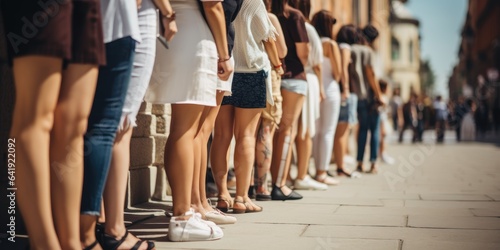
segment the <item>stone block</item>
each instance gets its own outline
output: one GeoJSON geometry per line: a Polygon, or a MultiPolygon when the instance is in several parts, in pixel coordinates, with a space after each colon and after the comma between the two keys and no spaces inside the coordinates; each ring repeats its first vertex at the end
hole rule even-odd
{"type": "Polygon", "coordinates": [[[152,104],[148,102],[143,101],[141,104],[139,111],[139,113],[151,114],[152,106],[152,104]]]}
{"type": "Polygon", "coordinates": [[[149,138],[131,138],[130,155],[130,168],[132,169],[140,167],[149,166],[153,164],[155,149],[155,144],[153,138],[149,136],[149,138]]]}
{"type": "Polygon", "coordinates": [[[164,115],[160,115],[162,116],[156,116],[156,133],[159,134],[167,135],[169,133],[170,125],[170,116],[164,115]]]}
{"type": "Polygon", "coordinates": [[[170,105],[168,104],[153,104],[152,107],[152,114],[157,115],[165,115],[169,111],[169,107],[168,109],[167,106],[170,107],[170,105]]]}
{"type": "Polygon", "coordinates": [[[159,165],[158,164],[155,179],[156,177],[155,185],[152,197],[153,201],[154,200],[164,201],[168,199],[167,195],[171,195],[171,189],[168,183],[163,165],[159,165]]]}
{"type": "Polygon", "coordinates": [[[156,168],[152,167],[142,167],[144,168],[132,169],[129,172],[129,180],[127,196],[127,201],[128,201],[126,205],[129,207],[138,204],[148,202],[153,190],[152,182],[155,180],[151,178],[153,173],[156,173],[156,168]]]}
{"type": "Polygon", "coordinates": [[[148,114],[138,114],[136,121],[136,122],[138,126],[133,129],[133,132],[132,137],[148,137],[155,133],[156,131],[156,116],[148,114]]]}
{"type": "Polygon", "coordinates": [[[155,141],[155,146],[154,161],[153,165],[163,165],[164,163],[164,151],[166,142],[168,137],[164,135],[155,135],[153,137],[155,141]]]}

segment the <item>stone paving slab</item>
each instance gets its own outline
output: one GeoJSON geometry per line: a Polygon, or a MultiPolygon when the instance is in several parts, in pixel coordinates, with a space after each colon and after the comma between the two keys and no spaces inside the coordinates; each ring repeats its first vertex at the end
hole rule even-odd
{"type": "Polygon", "coordinates": [[[412,227],[427,228],[450,228],[479,229],[496,229],[500,230],[500,218],[473,217],[458,217],[445,216],[423,215],[410,215],[408,219],[408,226],[412,227]]]}
{"type": "Polygon", "coordinates": [[[423,201],[424,200],[445,201],[492,201],[491,197],[489,197],[485,195],[465,194],[419,194],[423,201]]]}
{"type": "Polygon", "coordinates": [[[472,213],[476,216],[483,217],[500,217],[500,210],[496,209],[470,209],[472,213]]]}
{"type": "Polygon", "coordinates": [[[403,242],[402,250],[423,250],[421,249],[430,250],[443,250],[447,249],[460,250],[469,250],[473,249],[488,250],[496,250],[500,249],[500,243],[487,243],[483,242],[479,243],[461,242],[451,242],[439,241],[417,240],[410,240],[403,242]]]}
{"type": "Polygon", "coordinates": [[[394,240],[401,240],[405,242],[408,240],[417,240],[424,241],[428,240],[437,241],[475,242],[480,243],[488,242],[493,243],[500,243],[500,230],[484,230],[462,229],[442,229],[420,228],[398,227],[394,227],[342,226],[316,225],[310,225],[301,236],[303,237],[317,237],[326,238],[330,237],[341,238],[379,239],[394,240]]]}
{"type": "Polygon", "coordinates": [[[403,216],[408,215],[424,215],[447,216],[473,216],[473,212],[469,209],[465,208],[427,208],[405,207],[369,207],[347,206],[340,206],[335,212],[335,214],[349,214],[353,215],[360,214],[370,214],[375,216],[384,215],[399,215],[403,216]]]}
{"type": "Polygon", "coordinates": [[[409,200],[404,203],[406,207],[429,208],[451,208],[449,209],[456,208],[481,208],[500,209],[500,202],[493,201],[489,202],[479,201],[476,202],[472,201],[467,202],[465,201],[419,201],[409,200]]]}

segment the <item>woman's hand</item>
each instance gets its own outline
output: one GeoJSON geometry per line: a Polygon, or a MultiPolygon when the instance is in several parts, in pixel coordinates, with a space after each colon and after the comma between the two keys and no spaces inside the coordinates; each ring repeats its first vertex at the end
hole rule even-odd
{"type": "Polygon", "coordinates": [[[347,91],[343,91],[341,95],[341,99],[342,101],[346,101],[350,95],[351,94],[347,91]]]}
{"type": "Polygon", "coordinates": [[[177,26],[175,20],[171,18],[163,17],[162,18],[163,27],[165,28],[163,35],[165,39],[169,42],[171,41],[174,36],[177,32],[177,26]]]}
{"type": "Polygon", "coordinates": [[[275,68],[276,73],[281,76],[285,73],[283,68],[281,64],[279,67],[275,68]]]}
{"type": "Polygon", "coordinates": [[[323,88],[320,88],[319,97],[320,98],[320,102],[322,102],[326,97],[325,93],[323,88]]]}
{"type": "Polygon", "coordinates": [[[141,8],[142,0],[136,0],[137,8],[138,9],[140,9],[141,8]]]}
{"type": "Polygon", "coordinates": [[[219,62],[218,63],[218,73],[217,71],[218,76],[221,80],[226,81],[230,78],[229,77],[233,71],[234,70],[232,65],[229,60],[224,60],[219,62]]]}

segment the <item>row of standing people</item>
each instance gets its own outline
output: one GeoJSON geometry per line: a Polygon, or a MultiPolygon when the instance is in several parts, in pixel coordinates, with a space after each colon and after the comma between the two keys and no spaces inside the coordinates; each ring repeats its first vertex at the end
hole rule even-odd
{"type": "Polygon", "coordinates": [[[296,186],[320,183],[334,185],[338,182],[326,174],[334,145],[339,174],[354,176],[342,166],[349,128],[359,116],[358,170],[362,170],[367,131],[371,131],[371,171],[376,172],[379,120],[377,109],[383,103],[373,70],[373,51],[366,45],[379,35],[372,25],[360,31],[352,25],[341,27],[336,42],[332,39],[335,20],[326,10],[315,14],[311,25],[307,23],[310,7],[309,1],[273,1],[266,6],[259,0],[208,1],[182,0],[162,1],[143,1],[139,13],[135,2],[120,0],[84,1],[51,1],[44,5],[27,1],[2,2],[2,10],[13,10],[5,21],[7,34],[24,34],[29,41],[10,39],[9,53],[13,67],[16,86],[16,104],[11,135],[19,141],[17,183],[19,190],[19,205],[27,226],[31,247],[45,249],[97,249],[128,248],[154,249],[154,242],[140,240],[128,233],[124,226],[123,213],[131,136],[142,97],[153,103],[170,103],[172,108],[170,132],[165,149],[165,167],[172,190],[173,210],[169,228],[169,239],[175,241],[208,240],[222,238],[223,232],[216,224],[233,223],[237,220],[210,206],[205,195],[206,144],[213,129],[214,135],[211,159],[215,177],[224,180],[227,173],[227,148],[234,133],[236,140],[235,164],[237,180],[236,198],[231,199],[225,191],[223,181],[218,182],[221,195],[217,207],[238,212],[254,212],[263,211],[248,196],[253,166],[256,158],[259,163],[257,184],[271,166],[273,187],[270,194],[261,186],[262,194],[274,200],[301,199],[301,195],[285,185],[290,166],[292,145],[297,134],[296,125],[302,112],[299,140],[301,169],[296,186]],[[179,30],[167,49],[160,43],[155,43],[156,20],[155,7],[160,9],[160,23],[167,41],[179,30]],[[314,182],[306,173],[312,143],[317,172],[314,182]],[[39,29],[30,36],[25,35],[25,16],[30,16],[39,29]],[[104,226],[96,229],[100,210],[103,199],[106,218],[104,226]],[[319,113],[310,112],[309,107],[317,104],[319,98],[319,113]],[[45,13],[46,23],[39,23],[45,13]],[[316,90],[307,87],[317,84],[316,90]]]}

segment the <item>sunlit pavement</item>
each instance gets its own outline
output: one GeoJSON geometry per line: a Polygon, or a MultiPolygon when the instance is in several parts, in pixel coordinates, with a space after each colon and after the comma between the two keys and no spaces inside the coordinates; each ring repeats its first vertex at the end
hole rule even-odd
{"type": "MultiPolygon", "coordinates": [[[[305,198],[300,201],[284,201],[256,202],[264,207],[264,211],[260,213],[236,215],[238,222],[234,225],[223,226],[225,235],[223,239],[211,242],[198,242],[176,243],[167,241],[166,236],[168,226],[166,217],[162,216],[148,217],[134,212],[127,215],[129,221],[137,220],[137,223],[128,227],[131,232],[145,238],[156,240],[157,249],[419,249],[500,249],[500,147],[492,143],[455,143],[453,133],[449,132],[443,145],[435,145],[432,133],[426,133],[424,144],[411,144],[407,134],[407,144],[390,143],[389,152],[397,160],[393,166],[381,164],[381,172],[377,175],[364,174],[361,179],[341,179],[341,184],[326,191],[301,191],[305,198]]],[[[138,207],[164,209],[165,205],[149,203],[138,207]]]]}
{"type": "MultiPolygon", "coordinates": [[[[396,136],[391,136],[388,151],[396,161],[394,165],[382,165],[379,175],[364,174],[361,179],[341,179],[341,184],[326,191],[299,191],[305,198],[298,201],[280,201],[256,202],[265,208],[261,213],[235,215],[239,221],[235,224],[223,226],[225,237],[219,241],[174,243],[167,240],[168,221],[163,212],[171,202],[153,202],[141,205],[127,211],[126,218],[130,232],[142,238],[156,241],[157,249],[384,249],[414,249],[418,250],[440,249],[473,249],[477,250],[500,249],[500,145],[493,143],[455,143],[453,132],[447,132],[445,144],[435,145],[433,133],[425,133],[424,144],[412,144],[410,132],[405,136],[406,142],[402,144],[396,143],[396,136]]],[[[491,135],[485,138],[492,141],[491,135]]]]}

